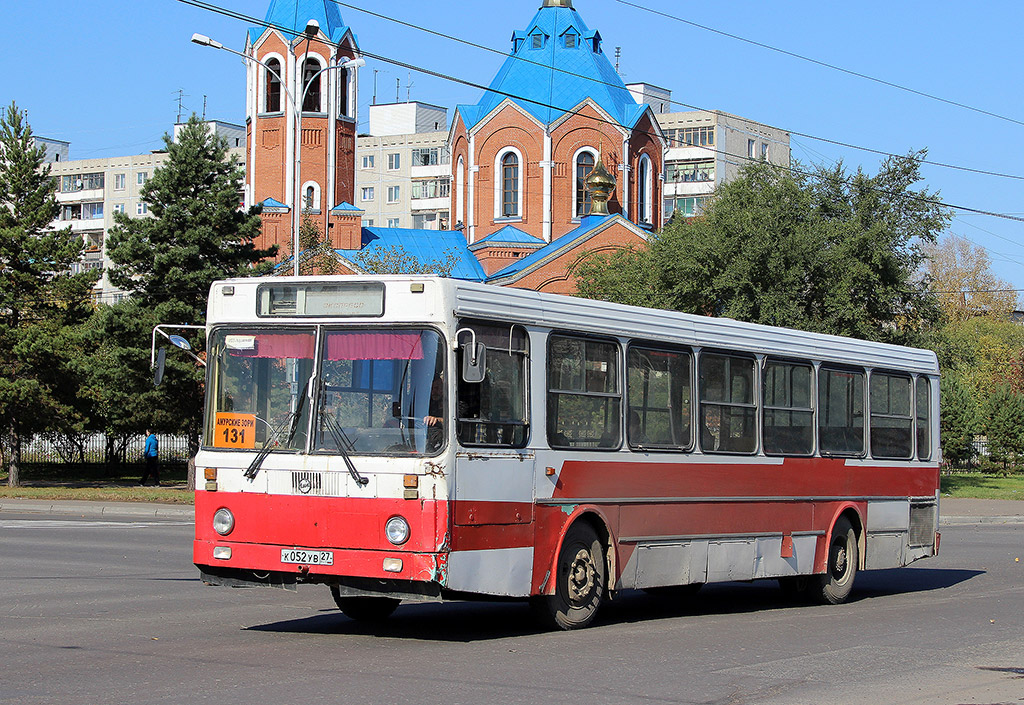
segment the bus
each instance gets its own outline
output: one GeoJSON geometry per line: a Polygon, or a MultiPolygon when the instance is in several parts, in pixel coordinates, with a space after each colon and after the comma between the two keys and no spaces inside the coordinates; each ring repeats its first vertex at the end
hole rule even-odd
{"type": "Polygon", "coordinates": [[[196,468],[194,561],[208,585],[295,588],[300,584],[325,584],[343,613],[356,620],[383,620],[401,603],[478,599],[525,599],[553,629],[590,625],[602,603],[621,590],[640,589],[682,598],[706,583],[774,579],[789,593],[829,603],[846,601],[858,571],[904,566],[939,551],[939,370],[935,353],[893,345],[428,276],[238,278],[214,283],[209,296],[205,430],[196,468]]]}

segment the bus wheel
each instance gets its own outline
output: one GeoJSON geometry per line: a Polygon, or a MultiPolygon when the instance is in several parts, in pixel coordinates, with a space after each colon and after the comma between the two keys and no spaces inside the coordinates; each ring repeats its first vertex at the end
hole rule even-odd
{"type": "Polygon", "coordinates": [[[356,621],[367,622],[379,622],[389,617],[400,604],[400,600],[391,598],[379,597],[342,597],[337,586],[331,586],[330,590],[333,598],[339,609],[348,617],[356,621]]]}
{"type": "Polygon", "coordinates": [[[823,575],[817,576],[818,582],[813,596],[824,604],[840,604],[846,601],[852,589],[858,566],[858,550],[857,535],[848,519],[844,515],[837,520],[833,528],[826,571],[823,575]]]}
{"type": "Polygon", "coordinates": [[[606,593],[607,572],[602,545],[596,531],[586,522],[577,522],[568,531],[560,551],[557,566],[555,595],[535,597],[532,605],[542,620],[550,626],[566,630],[581,628],[591,624],[606,593]]]}

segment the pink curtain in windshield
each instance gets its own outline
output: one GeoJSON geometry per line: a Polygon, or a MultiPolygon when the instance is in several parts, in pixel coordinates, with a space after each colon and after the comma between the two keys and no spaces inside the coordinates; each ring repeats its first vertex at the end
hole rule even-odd
{"type": "Polygon", "coordinates": [[[396,359],[400,360],[415,359],[424,359],[420,333],[330,333],[327,340],[327,360],[383,360],[396,359]]]}
{"type": "Polygon", "coordinates": [[[315,339],[311,334],[259,334],[255,336],[256,341],[254,350],[239,350],[229,349],[229,355],[240,357],[286,359],[314,359],[315,339]]]}

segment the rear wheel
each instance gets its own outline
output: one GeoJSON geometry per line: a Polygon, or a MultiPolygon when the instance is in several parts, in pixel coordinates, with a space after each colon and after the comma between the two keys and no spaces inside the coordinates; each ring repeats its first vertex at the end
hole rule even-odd
{"type": "Polygon", "coordinates": [[[331,586],[330,590],[333,598],[339,609],[349,618],[357,621],[368,622],[379,622],[389,617],[400,604],[400,600],[386,597],[355,597],[341,596],[339,589],[335,586],[331,586]]]}
{"type": "Polygon", "coordinates": [[[823,575],[818,576],[813,595],[819,602],[831,604],[840,604],[846,601],[852,589],[857,570],[859,559],[857,536],[850,521],[844,515],[835,522],[829,547],[826,571],[823,575]]]}
{"type": "Polygon", "coordinates": [[[568,530],[559,554],[557,565],[555,593],[549,596],[545,595],[534,598],[532,605],[540,618],[550,626],[565,630],[585,627],[592,622],[606,593],[607,573],[602,544],[595,530],[586,522],[577,522],[568,530]]]}

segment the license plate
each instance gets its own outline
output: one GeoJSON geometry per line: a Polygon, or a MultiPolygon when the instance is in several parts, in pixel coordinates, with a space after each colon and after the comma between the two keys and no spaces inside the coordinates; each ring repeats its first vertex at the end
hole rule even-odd
{"type": "Polygon", "coordinates": [[[333,552],[329,551],[301,549],[294,548],[292,549],[282,549],[281,554],[281,563],[308,565],[333,565],[333,552]]]}

